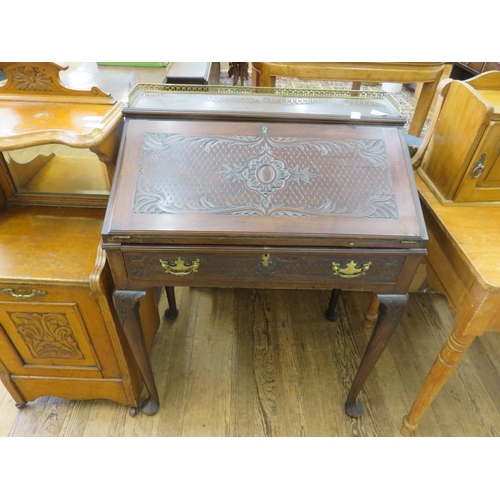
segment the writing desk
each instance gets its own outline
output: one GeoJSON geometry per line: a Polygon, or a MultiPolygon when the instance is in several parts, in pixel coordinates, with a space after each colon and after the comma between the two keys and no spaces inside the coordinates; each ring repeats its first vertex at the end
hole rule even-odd
{"type": "Polygon", "coordinates": [[[174,286],[334,289],[325,316],[333,320],[340,290],[364,290],[377,293],[382,310],[344,406],[350,416],[360,416],[363,408],[356,398],[398,323],[407,301],[408,288],[425,251],[427,237],[416,192],[400,115],[376,93],[347,93],[268,90],[240,87],[177,87],[157,85],[139,85],[132,93],[125,114],[124,134],[102,234],[103,242],[115,282],[114,299],[118,315],[149,392],[142,411],[152,416],[159,408],[158,395],[139,319],[139,301],[150,287],[166,286],[170,317],[176,317],[174,286]]]}

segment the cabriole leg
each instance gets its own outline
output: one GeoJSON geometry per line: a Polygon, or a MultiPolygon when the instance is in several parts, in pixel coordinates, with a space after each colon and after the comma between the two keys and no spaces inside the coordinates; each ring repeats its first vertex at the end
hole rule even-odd
{"type": "Polygon", "coordinates": [[[139,301],[146,296],[146,291],[138,291],[116,290],[113,296],[116,309],[126,337],[138,366],[149,394],[149,396],[142,405],[142,410],[148,415],[153,415],[158,411],[159,405],[159,399],[150,361],[147,347],[141,324],[139,312],[139,301]]]}
{"type": "Polygon", "coordinates": [[[408,300],[408,295],[384,295],[380,294],[376,296],[381,303],[379,316],[369,341],[346,401],[345,406],[345,410],[348,415],[352,417],[358,417],[362,414],[363,410],[361,403],[357,401],[357,397],[365,382],[381,355],[400,320],[408,300]]]}

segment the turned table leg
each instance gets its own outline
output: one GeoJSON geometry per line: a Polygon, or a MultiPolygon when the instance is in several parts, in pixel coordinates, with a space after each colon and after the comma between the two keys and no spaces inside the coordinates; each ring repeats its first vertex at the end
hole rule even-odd
{"type": "Polygon", "coordinates": [[[149,396],[142,405],[143,412],[148,415],[153,415],[158,411],[159,405],[159,400],[148,351],[140,319],[139,310],[139,301],[146,295],[146,291],[115,290],[113,298],[117,312],[125,334],[144,381],[149,396]]]}
{"type": "Polygon", "coordinates": [[[469,336],[455,327],[442,349],[438,357],[435,361],[407,416],[404,417],[401,432],[405,436],[409,436],[411,432],[417,429],[420,420],[424,413],[440,391],[455,369],[475,338],[475,335],[469,336]]]}
{"type": "Polygon", "coordinates": [[[455,326],[440,352],[427,376],[407,416],[404,417],[401,432],[405,437],[418,428],[419,421],[457,366],[476,337],[484,334],[495,320],[498,309],[498,296],[488,294],[477,282],[470,290],[467,296],[463,301],[463,306],[458,309],[455,321],[455,326]]]}
{"type": "Polygon", "coordinates": [[[379,294],[377,297],[381,304],[379,317],[371,336],[354,380],[346,400],[345,406],[345,410],[348,415],[352,417],[357,417],[361,415],[363,411],[361,403],[357,401],[357,397],[366,380],[380,357],[400,320],[408,300],[408,295],[389,295],[379,294]]]}
{"type": "Polygon", "coordinates": [[[378,316],[379,306],[380,306],[380,302],[376,294],[372,294],[372,298],[367,311],[365,314],[364,328],[371,328],[376,320],[378,316]]]}
{"type": "Polygon", "coordinates": [[[422,86],[420,95],[417,102],[409,129],[408,134],[417,137],[419,137],[423,128],[431,107],[439,83],[439,79],[429,82],[424,82],[422,86]]]}

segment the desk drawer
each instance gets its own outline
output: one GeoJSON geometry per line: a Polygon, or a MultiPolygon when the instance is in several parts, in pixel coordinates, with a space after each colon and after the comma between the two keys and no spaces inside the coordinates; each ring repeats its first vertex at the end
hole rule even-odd
{"type": "Polygon", "coordinates": [[[221,285],[238,287],[296,285],[307,284],[311,286],[322,284],[333,286],[337,284],[343,288],[355,288],[361,283],[393,283],[397,281],[408,252],[402,251],[357,249],[353,250],[265,248],[166,247],[162,249],[152,249],[123,248],[123,257],[129,280],[138,283],[142,281],[163,284],[167,283],[180,286],[212,286],[221,285]]]}

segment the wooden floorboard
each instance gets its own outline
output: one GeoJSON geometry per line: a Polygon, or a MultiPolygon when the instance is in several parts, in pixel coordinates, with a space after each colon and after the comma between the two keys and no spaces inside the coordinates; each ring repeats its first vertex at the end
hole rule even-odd
{"type": "MultiPolygon", "coordinates": [[[[276,436],[285,437],[398,436],[402,418],[409,409],[429,369],[453,326],[453,314],[443,295],[411,293],[408,307],[400,324],[360,395],[365,414],[357,420],[344,414],[344,401],[371,333],[363,324],[363,317],[371,297],[370,293],[342,292],[339,302],[340,319],[332,323],[323,318],[330,292],[320,291],[186,288],[176,290],[180,314],[174,322],[163,318],[155,339],[151,357],[162,405],[155,416],[149,417],[141,413],[135,418],[130,417],[127,407],[106,400],[72,401],[51,397],[40,398],[18,411],[3,385],[0,389],[0,436],[61,436],[70,437],[119,436],[276,436]]],[[[500,340],[496,334],[490,333],[477,339],[423,418],[415,436],[498,436],[500,432],[500,340]]],[[[166,303],[164,296],[159,305],[164,310],[166,303]]]]}

